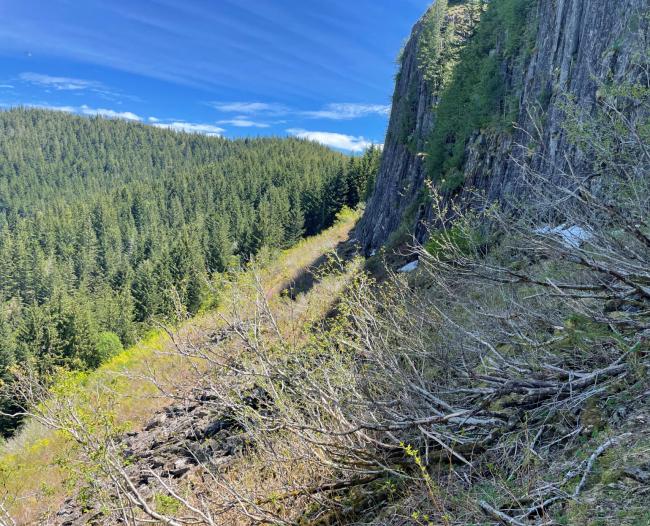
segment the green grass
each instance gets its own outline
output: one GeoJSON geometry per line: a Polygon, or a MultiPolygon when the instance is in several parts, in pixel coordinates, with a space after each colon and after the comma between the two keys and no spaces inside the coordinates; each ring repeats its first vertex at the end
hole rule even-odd
{"type": "MultiPolygon", "coordinates": [[[[159,392],[153,384],[142,379],[154,368],[162,378],[172,377],[176,385],[193,374],[187,361],[180,360],[170,352],[172,343],[163,329],[151,333],[132,347],[116,355],[94,372],[67,374],[53,387],[53,392],[61,396],[68,395],[100,418],[109,413],[116,426],[124,430],[137,430],[157,411],[169,403],[163,397],[153,396],[159,392]],[[106,399],[106,392],[111,392],[111,400],[106,399]]],[[[58,509],[76,481],[70,472],[70,462],[74,460],[74,445],[65,434],[51,430],[33,420],[28,420],[18,434],[0,447],[0,503],[4,503],[18,524],[35,524],[43,515],[58,509]]],[[[270,254],[264,265],[254,265],[268,299],[278,307],[290,300],[278,297],[278,293],[303,269],[347,239],[359,216],[359,212],[346,209],[339,214],[336,224],[320,235],[304,239],[292,248],[270,254]]],[[[291,315],[297,314],[303,323],[322,317],[328,310],[343,285],[334,277],[317,285],[310,301],[299,300],[291,304],[291,315]]],[[[253,280],[253,269],[232,275],[229,282],[222,284],[224,297],[241,293],[240,301],[243,316],[255,304],[250,285],[253,280]]],[[[226,306],[222,306],[213,311],[207,312],[177,327],[180,336],[212,330],[222,324],[226,306]]]]}

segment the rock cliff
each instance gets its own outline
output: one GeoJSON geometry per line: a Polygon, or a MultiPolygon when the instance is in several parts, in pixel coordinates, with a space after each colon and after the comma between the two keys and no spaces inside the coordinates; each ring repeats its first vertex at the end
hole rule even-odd
{"type": "MultiPolygon", "coordinates": [[[[449,7],[439,0],[415,26],[404,49],[396,82],[393,107],[377,184],[359,227],[359,238],[367,252],[385,243],[401,224],[422,240],[426,231],[418,226],[431,215],[422,197],[425,178],[431,177],[447,195],[456,194],[470,187],[484,191],[489,198],[507,202],[509,197],[519,193],[522,155],[534,163],[534,168],[551,178],[560,177],[568,162],[577,170],[587,166],[579,151],[570,146],[563,128],[563,105],[568,96],[583,110],[594,108],[600,83],[628,81],[644,73],[638,59],[648,50],[648,1],[642,0],[494,0],[486,5],[478,23],[465,25],[450,47],[458,47],[479,37],[492,44],[478,43],[472,53],[461,51],[458,65],[454,53],[443,53],[450,34],[444,29],[462,16],[472,17],[467,11],[476,3],[466,2],[449,7]],[[499,95],[488,100],[488,111],[506,113],[505,106],[512,105],[510,116],[517,126],[498,126],[483,119],[480,126],[462,133],[456,133],[452,140],[444,133],[437,138],[442,148],[455,141],[462,141],[457,169],[450,168],[448,160],[436,167],[431,152],[434,148],[436,128],[443,125],[453,130],[455,122],[442,122],[445,99],[456,97],[461,85],[455,85],[453,77],[436,85],[427,76],[426,60],[447,61],[449,69],[473,66],[462,62],[477,59],[496,62],[493,77],[500,77],[499,95]],[[443,44],[424,51],[436,57],[424,57],[423,48],[431,31],[438,31],[443,44]],[[445,8],[446,18],[437,28],[431,25],[431,12],[445,8]],[[489,29],[480,26],[493,23],[493,40],[484,39],[489,29]],[[513,32],[521,32],[513,52],[513,32]],[[499,19],[499,9],[507,14],[499,19]],[[456,183],[448,184],[453,175],[456,183]]],[[[464,105],[457,102],[458,120],[462,122],[464,105]]]]}

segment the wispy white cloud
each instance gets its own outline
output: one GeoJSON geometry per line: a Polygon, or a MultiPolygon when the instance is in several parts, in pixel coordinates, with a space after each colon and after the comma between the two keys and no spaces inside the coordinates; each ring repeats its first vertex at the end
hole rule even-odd
{"type": "Polygon", "coordinates": [[[301,113],[308,118],[315,118],[335,120],[346,120],[370,116],[372,115],[387,116],[390,112],[390,106],[377,104],[349,103],[332,103],[325,106],[323,109],[314,111],[305,111],[301,113]]]}
{"type": "MultiPolygon", "coordinates": [[[[134,113],[126,111],[116,111],[111,109],[99,108],[92,108],[87,105],[83,105],[79,107],[71,106],[59,106],[42,103],[40,104],[23,104],[28,107],[52,111],[57,111],[88,116],[97,116],[110,119],[123,119],[128,121],[143,122],[143,118],[134,113]]],[[[146,119],[152,126],[163,129],[167,129],[179,132],[194,133],[214,137],[223,135],[224,128],[209,124],[184,122],[185,121],[162,122],[161,119],[152,116],[146,119]]],[[[10,107],[13,105],[0,103],[0,107],[10,107]]]]}
{"type": "Polygon", "coordinates": [[[80,113],[84,115],[95,116],[100,116],[105,118],[114,119],[122,119],[132,121],[142,121],[141,117],[131,112],[121,112],[109,109],[99,108],[92,108],[84,105],[79,108],[80,113]]]}
{"type": "Polygon", "coordinates": [[[255,126],[250,118],[252,116],[290,116],[313,119],[342,120],[348,120],[371,116],[387,116],[390,112],[390,106],[381,104],[355,103],[331,103],[318,110],[301,110],[276,103],[256,102],[209,102],[210,106],[220,112],[241,114],[232,119],[220,121],[224,124],[230,124],[240,127],[248,127],[255,126]]]}
{"type": "Polygon", "coordinates": [[[225,120],[221,120],[216,123],[219,124],[231,125],[236,127],[245,128],[252,128],[250,127],[259,128],[268,128],[271,126],[266,123],[254,121],[249,119],[245,117],[234,117],[236,118],[225,120]]]}
{"type": "MultiPolygon", "coordinates": [[[[84,105],[79,107],[71,106],[61,106],[46,104],[25,104],[27,107],[53,111],[57,111],[88,116],[97,116],[112,119],[123,119],[129,121],[141,122],[145,120],[136,114],[126,111],[122,112],[109,109],[99,108],[94,108],[84,105]]],[[[209,136],[221,136],[225,130],[223,128],[209,124],[184,122],[185,121],[163,122],[158,117],[148,117],[147,120],[152,126],[163,129],[169,129],[174,131],[199,134],[209,136]]],[[[11,107],[11,105],[0,103],[0,107],[11,107]]]]}
{"type": "Polygon", "coordinates": [[[122,99],[128,99],[136,102],[139,98],[125,94],[113,89],[98,81],[59,76],[55,76],[44,74],[29,72],[25,72],[18,75],[18,80],[36,87],[41,88],[47,91],[53,90],[58,91],[67,91],[80,93],[87,92],[101,96],[102,98],[116,102],[122,99]]]}
{"type": "Polygon", "coordinates": [[[373,143],[361,136],[354,136],[331,132],[313,131],[292,128],[285,131],[290,134],[296,137],[320,143],[321,144],[332,147],[357,153],[363,151],[372,145],[373,143]]]}
{"type": "Polygon", "coordinates": [[[173,131],[191,133],[200,134],[208,136],[220,136],[225,130],[222,128],[209,124],[205,124],[182,122],[172,122],[170,123],[156,123],[152,125],[156,127],[173,130],[173,131]]]}
{"type": "Polygon", "coordinates": [[[26,72],[19,75],[20,80],[36,85],[62,91],[73,91],[94,89],[95,90],[102,89],[103,85],[99,82],[74,78],[53,76],[29,72],[26,72]]]}
{"type": "Polygon", "coordinates": [[[13,89],[14,87],[13,85],[9,84],[0,84],[0,89],[13,89]]]}
{"type": "Polygon", "coordinates": [[[101,108],[92,108],[86,105],[83,105],[79,107],[71,106],[63,106],[47,104],[26,104],[27,107],[52,111],[57,111],[69,113],[78,114],[89,116],[98,116],[111,119],[122,119],[132,121],[142,121],[142,118],[135,114],[127,111],[123,112],[101,108]]]}
{"type": "Polygon", "coordinates": [[[209,102],[208,105],[221,112],[228,113],[233,113],[249,115],[262,114],[279,115],[288,113],[290,110],[284,105],[275,103],[255,102],[209,102]]]}

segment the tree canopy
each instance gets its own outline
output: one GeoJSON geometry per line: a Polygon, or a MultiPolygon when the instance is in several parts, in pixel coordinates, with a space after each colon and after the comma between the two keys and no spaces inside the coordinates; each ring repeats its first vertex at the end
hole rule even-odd
{"type": "MultiPolygon", "coordinates": [[[[0,113],[0,378],[9,381],[9,367],[29,361],[43,375],[58,367],[84,369],[96,367],[112,353],[133,342],[150,320],[170,318],[180,310],[194,315],[204,303],[207,279],[215,272],[223,272],[248,260],[262,247],[283,248],[330,225],[343,205],[354,206],[365,196],[378,150],[373,148],[366,156],[352,159],[318,144],[292,138],[253,138],[236,140],[181,133],[118,120],[78,117],[58,112],[19,108],[0,113]]],[[[7,431],[12,425],[0,421],[0,430],[7,431]]]]}

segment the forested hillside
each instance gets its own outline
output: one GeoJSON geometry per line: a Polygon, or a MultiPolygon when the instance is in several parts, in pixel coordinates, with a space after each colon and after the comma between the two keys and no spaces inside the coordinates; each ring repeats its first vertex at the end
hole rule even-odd
{"type": "MultiPolygon", "coordinates": [[[[125,345],[132,344],[150,320],[195,314],[206,302],[215,301],[215,291],[207,295],[210,276],[242,264],[263,247],[285,247],[332,224],[337,211],[344,205],[355,206],[365,195],[379,151],[371,149],[365,157],[350,158],[313,143],[292,139],[256,139],[232,140],[179,133],[117,120],[90,119],[39,110],[17,109],[0,114],[0,377],[9,380],[7,368],[16,363],[30,363],[43,375],[58,367],[77,369],[93,368],[125,345]]],[[[5,434],[13,426],[7,421],[0,428],[5,434]]]]}
{"type": "Polygon", "coordinates": [[[4,154],[2,246],[4,359],[37,365],[18,370],[12,385],[15,405],[27,416],[24,427],[0,447],[0,523],[80,525],[150,524],[227,526],[467,526],[644,526],[650,524],[650,69],[650,9],[647,0],[436,0],[418,22],[400,55],[386,145],[353,159],[295,140],[228,141],[156,132],[145,127],[18,110],[2,116],[25,124],[31,144],[7,140],[4,154]],[[91,369],[155,318],[187,316],[211,301],[218,304],[205,315],[163,328],[95,370],[47,376],[56,367],[91,369]],[[265,259],[263,246],[282,248],[333,223],[331,227],[265,259]],[[223,275],[221,295],[204,292],[223,275]],[[96,149],[91,168],[75,166],[96,149]],[[24,185],[16,182],[15,167],[29,174],[24,185]],[[226,272],[256,254],[255,264],[226,272]],[[83,139],[91,145],[68,156],[83,139]],[[367,207],[346,209],[367,197],[367,207]],[[121,134],[130,137],[107,148],[121,134]]]}

